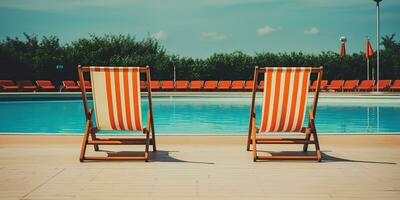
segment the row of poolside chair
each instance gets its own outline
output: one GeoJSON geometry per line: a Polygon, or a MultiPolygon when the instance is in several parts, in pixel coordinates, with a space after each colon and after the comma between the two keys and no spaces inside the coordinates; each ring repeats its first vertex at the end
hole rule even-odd
{"type": "MultiPolygon", "coordinates": [[[[362,80],[360,84],[359,82],[361,81],[357,80],[332,80],[328,86],[328,80],[321,80],[320,90],[337,91],[374,91],[378,89],[380,90],[378,91],[396,91],[400,90],[400,80],[395,80],[391,85],[392,81],[390,80],[379,80],[379,81],[375,86],[375,81],[373,80],[362,80]]],[[[311,91],[315,91],[315,90],[317,86],[317,81],[314,81],[310,88],[311,91]]]]}
{"type": "MultiPolygon", "coordinates": [[[[3,91],[13,92],[20,91],[30,92],[37,91],[49,92],[62,91],[81,91],[81,89],[79,81],[76,82],[72,80],[66,80],[62,81],[62,86],[58,87],[51,82],[53,81],[47,80],[38,80],[34,82],[37,84],[35,84],[29,80],[18,80],[14,82],[15,81],[9,80],[0,80],[0,90],[3,91]]],[[[91,90],[90,82],[89,81],[85,81],[85,85],[86,85],[88,90],[91,90]]]]}
{"type": "MultiPolygon", "coordinates": [[[[251,91],[253,87],[254,81],[250,80],[245,81],[243,80],[234,80],[236,81],[224,80],[218,81],[214,80],[204,81],[198,80],[194,80],[189,83],[189,81],[183,80],[176,81],[176,85],[171,81],[164,80],[162,81],[151,81],[150,85],[153,90],[161,90],[165,91],[172,90],[194,90],[217,91],[215,90],[224,91],[251,91]]],[[[379,91],[393,90],[391,91],[400,90],[400,80],[395,80],[391,86],[391,80],[379,80],[379,82],[376,86],[374,80],[362,80],[359,85],[360,80],[332,80],[328,86],[328,80],[321,80],[320,90],[335,91],[371,91],[376,90],[379,84],[379,91]]],[[[261,80],[257,86],[257,90],[263,90],[264,86],[264,80],[261,80]]],[[[317,83],[316,79],[310,87],[310,91],[315,91],[317,83]]],[[[146,84],[142,80],[141,84],[141,88],[144,89],[146,88],[146,84]]]]}
{"type": "MultiPolygon", "coordinates": [[[[149,83],[153,91],[197,91],[201,90],[204,91],[251,91],[254,83],[254,80],[236,80],[232,81],[228,80],[222,80],[218,81],[214,80],[203,81],[199,80],[194,80],[190,81],[184,80],[179,80],[174,83],[174,81],[168,80],[156,81],[158,80],[154,80],[149,83]]],[[[379,84],[375,84],[374,80],[361,80],[361,84],[359,80],[332,80],[328,86],[328,80],[321,80],[320,91],[327,91],[372,91],[376,90],[378,86],[380,91],[400,91],[400,80],[395,80],[392,85],[392,80],[379,80],[379,84]]],[[[62,81],[62,86],[57,87],[49,80],[37,80],[34,85],[30,80],[18,80],[15,82],[11,80],[0,80],[0,87],[1,91],[45,91],[49,92],[54,91],[64,91],[77,92],[81,90],[79,81],[67,80],[62,81]]],[[[257,86],[257,90],[263,90],[264,84],[264,80],[261,80],[257,86]]],[[[147,84],[145,81],[140,81],[140,86],[142,90],[146,90],[147,84]]],[[[317,83],[315,80],[310,87],[310,91],[315,91],[317,83]]],[[[90,85],[90,81],[85,80],[85,85],[88,86],[87,90],[91,90],[90,85]]]]}
{"type": "MultiPolygon", "coordinates": [[[[237,80],[233,81],[227,80],[219,80],[221,81],[213,80],[206,81],[198,80],[194,80],[190,81],[184,80],[177,80],[175,85],[173,81],[166,80],[158,81],[155,80],[150,83],[152,90],[184,90],[198,90],[213,91],[217,90],[224,91],[232,90],[235,91],[252,90],[254,81],[250,80],[247,81],[243,80],[237,80]]],[[[258,84],[258,89],[262,89],[265,81],[261,81],[259,85],[258,84]]],[[[146,83],[142,81],[141,86],[142,89],[146,88],[146,83]]]]}

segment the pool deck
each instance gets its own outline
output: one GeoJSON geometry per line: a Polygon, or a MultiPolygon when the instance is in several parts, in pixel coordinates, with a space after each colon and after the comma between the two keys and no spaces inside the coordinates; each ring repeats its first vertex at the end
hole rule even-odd
{"type": "MultiPolygon", "coordinates": [[[[151,162],[133,161],[101,162],[88,162],[80,163],[78,159],[81,143],[81,136],[19,135],[0,135],[0,199],[146,199],[264,199],[268,198],[273,199],[400,199],[400,135],[320,135],[320,141],[324,159],[321,163],[313,161],[278,161],[252,162],[251,152],[245,151],[245,136],[158,136],[158,152],[152,155],[151,162]]],[[[299,145],[264,146],[261,150],[284,151],[302,149],[299,145]]],[[[132,148],[137,150],[138,147],[128,146],[125,150],[132,148]]],[[[108,146],[103,149],[116,149],[108,146]]]]}

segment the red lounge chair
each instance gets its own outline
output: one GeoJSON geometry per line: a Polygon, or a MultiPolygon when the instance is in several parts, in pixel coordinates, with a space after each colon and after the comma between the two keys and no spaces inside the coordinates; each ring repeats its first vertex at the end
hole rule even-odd
{"type": "MultiPolygon", "coordinates": [[[[327,80],[321,80],[320,90],[325,90],[327,86],[328,82],[327,80]]],[[[317,80],[315,80],[310,88],[311,91],[315,91],[316,89],[317,84],[317,80]]]]}
{"type": "Polygon", "coordinates": [[[151,89],[154,90],[159,90],[161,88],[160,83],[159,81],[153,80],[155,81],[152,80],[150,84],[151,85],[151,89]]]}
{"type": "MultiPolygon", "coordinates": [[[[88,91],[92,91],[92,87],[90,81],[85,80],[84,82],[84,86],[87,92],[88,91]]],[[[80,81],[77,81],[78,86],[81,87],[80,85],[80,81]]]]}
{"type": "Polygon", "coordinates": [[[174,90],[174,81],[164,80],[162,81],[161,82],[161,86],[162,90],[174,90]]]}
{"type": "Polygon", "coordinates": [[[6,91],[18,91],[19,88],[18,85],[15,84],[14,81],[10,80],[0,80],[0,86],[1,90],[6,91]]]}
{"type": "Polygon", "coordinates": [[[264,80],[261,80],[258,86],[258,90],[263,90],[264,88],[264,80]]]}
{"type": "Polygon", "coordinates": [[[232,82],[232,90],[243,90],[245,85],[245,81],[243,80],[236,80],[232,82]]]}
{"type": "Polygon", "coordinates": [[[203,85],[203,81],[197,80],[193,80],[195,81],[191,81],[190,85],[190,89],[193,90],[198,90],[202,89],[203,85]]]}
{"type": "Polygon", "coordinates": [[[225,80],[221,80],[223,81],[219,81],[218,85],[218,89],[221,90],[229,90],[231,85],[231,81],[225,80]]]}
{"type": "Polygon", "coordinates": [[[254,82],[253,80],[247,80],[245,83],[245,90],[253,90],[253,86],[254,82]]]}
{"type": "Polygon", "coordinates": [[[395,80],[394,82],[390,87],[390,88],[392,91],[396,90],[400,90],[400,80],[395,80]]]}
{"type": "Polygon", "coordinates": [[[80,89],[79,85],[76,84],[75,81],[71,80],[64,80],[63,82],[62,80],[63,86],[64,87],[66,91],[80,91],[80,89]]]}
{"type": "Polygon", "coordinates": [[[217,84],[218,82],[214,80],[210,80],[212,81],[206,81],[204,85],[204,89],[207,90],[215,90],[217,88],[217,84]]]}
{"type": "Polygon", "coordinates": [[[146,82],[144,81],[140,81],[140,86],[141,90],[145,90],[146,88],[146,82]]]}
{"type": "Polygon", "coordinates": [[[37,88],[37,86],[33,84],[30,80],[17,80],[16,83],[17,81],[17,85],[19,85],[19,86],[22,90],[23,91],[35,91],[37,88]]]}
{"type": "Polygon", "coordinates": [[[371,90],[374,85],[374,80],[363,80],[357,88],[359,91],[364,90],[366,91],[371,90]]]}
{"type": "Polygon", "coordinates": [[[345,92],[345,90],[351,91],[353,91],[357,88],[359,81],[359,80],[347,80],[342,88],[345,92]]]}
{"type": "Polygon", "coordinates": [[[333,90],[336,91],[341,90],[344,84],[344,80],[332,80],[330,85],[326,88],[329,90],[333,90]]]}
{"type": "Polygon", "coordinates": [[[189,88],[189,81],[183,80],[179,80],[177,81],[176,82],[176,90],[188,90],[189,88]]]}
{"type": "Polygon", "coordinates": [[[376,90],[378,85],[379,85],[379,88],[378,88],[381,92],[381,90],[385,90],[389,88],[391,83],[391,80],[379,80],[378,84],[372,87],[373,90],[376,90]]]}
{"type": "Polygon", "coordinates": [[[38,80],[37,79],[36,84],[42,92],[43,91],[56,91],[56,87],[54,86],[50,80],[38,80]]]}

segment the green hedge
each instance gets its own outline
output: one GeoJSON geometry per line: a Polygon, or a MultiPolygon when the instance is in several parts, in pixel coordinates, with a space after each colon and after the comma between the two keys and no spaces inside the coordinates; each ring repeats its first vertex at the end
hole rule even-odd
{"type": "MultiPolygon", "coordinates": [[[[265,52],[257,53],[253,56],[238,51],[230,53],[217,53],[205,59],[198,59],[169,54],[156,40],[150,39],[138,40],[132,35],[110,35],[98,36],[92,35],[88,38],[83,38],[61,46],[57,36],[44,37],[39,40],[37,36],[24,34],[25,39],[13,38],[7,38],[0,42],[0,79],[49,79],[55,81],[70,79],[77,80],[77,72],[76,68],[78,64],[85,65],[140,66],[148,65],[152,67],[152,79],[157,80],[173,79],[173,66],[176,65],[177,79],[186,80],[193,80],[197,79],[206,80],[212,79],[219,80],[252,79],[254,66],[325,66],[324,79],[365,79],[366,69],[366,63],[364,53],[355,53],[342,58],[335,52],[323,52],[319,54],[305,54],[301,52],[283,53],[273,53],[265,52]],[[59,63],[65,66],[61,72],[55,68],[59,63]]],[[[394,40],[394,34],[382,38],[381,63],[381,79],[400,79],[400,43],[394,40]]],[[[372,67],[376,63],[374,56],[370,61],[372,67]]]]}

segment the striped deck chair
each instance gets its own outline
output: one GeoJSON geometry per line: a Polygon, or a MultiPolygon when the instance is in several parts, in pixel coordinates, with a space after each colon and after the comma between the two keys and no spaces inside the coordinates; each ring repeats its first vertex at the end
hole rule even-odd
{"type": "Polygon", "coordinates": [[[255,84],[253,86],[247,143],[247,150],[250,150],[250,144],[253,148],[253,160],[266,159],[312,159],[321,160],[321,156],[317,133],[314,121],[322,74],[322,67],[268,67],[264,68],[256,67],[254,74],[254,82],[256,84],[259,73],[264,73],[265,86],[260,127],[256,129],[256,120],[255,101],[257,85],[255,84]],[[316,150],[316,155],[282,155],[282,154],[266,156],[261,156],[257,155],[257,144],[303,144],[303,150],[307,152],[308,144],[315,144],[316,150]],[[309,111],[309,119],[307,127],[302,127],[304,121],[310,77],[310,73],[317,73],[317,79],[318,81],[312,107],[309,111]],[[256,135],[263,132],[291,132],[304,133],[306,138],[269,138],[256,135]],[[314,140],[310,140],[312,134],[314,140]]]}
{"type": "Polygon", "coordinates": [[[150,67],[108,67],[86,66],[78,66],[80,85],[84,86],[84,72],[89,72],[91,79],[95,121],[96,121],[96,127],[93,126],[92,114],[93,110],[89,108],[86,93],[86,86],[82,88],[82,96],[86,119],[86,126],[83,139],[80,157],[80,161],[89,160],[143,160],[148,161],[149,157],[149,145],[153,145],[153,151],[156,151],[155,135],[152,110],[152,105],[151,88],[147,86],[148,102],[148,113],[147,128],[143,128],[142,119],[140,85],[140,73],[146,74],[146,79],[147,85],[150,85],[150,67]],[[86,149],[87,145],[94,145],[94,150],[99,151],[99,145],[145,145],[145,151],[139,155],[133,153],[129,155],[119,155],[119,152],[113,152],[108,154],[108,156],[85,156],[86,149]],[[96,136],[97,130],[112,130],[135,131],[142,131],[144,135],[138,135],[134,137],[101,138],[96,136]],[[89,140],[89,133],[91,137],[89,140]]]}

